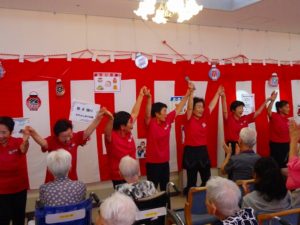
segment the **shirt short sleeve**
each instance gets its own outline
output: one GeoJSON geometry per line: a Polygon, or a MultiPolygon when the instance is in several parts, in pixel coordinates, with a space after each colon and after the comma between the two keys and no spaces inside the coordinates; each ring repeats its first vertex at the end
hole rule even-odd
{"type": "Polygon", "coordinates": [[[255,121],[254,116],[255,113],[253,113],[255,112],[251,113],[247,115],[245,115],[245,119],[246,119],[248,123],[251,123],[255,121]]]}
{"type": "Polygon", "coordinates": [[[167,114],[167,117],[166,122],[171,123],[173,123],[175,121],[176,115],[176,111],[175,110],[171,111],[171,112],[167,114]]]}
{"type": "Polygon", "coordinates": [[[77,145],[81,145],[82,146],[86,144],[89,139],[89,138],[84,139],[84,131],[80,131],[78,132],[73,134],[74,141],[77,145]]]}
{"type": "Polygon", "coordinates": [[[54,145],[54,140],[55,142],[54,138],[56,137],[52,136],[49,136],[46,138],[45,139],[47,143],[48,147],[49,148],[41,147],[42,152],[47,152],[49,150],[53,150],[55,148],[54,145]]]}

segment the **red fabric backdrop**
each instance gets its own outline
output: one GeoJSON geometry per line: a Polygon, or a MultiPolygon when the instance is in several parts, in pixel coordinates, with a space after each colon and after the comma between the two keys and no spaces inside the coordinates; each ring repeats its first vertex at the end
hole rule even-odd
{"type": "MultiPolygon", "coordinates": [[[[300,79],[300,66],[296,65],[292,67],[286,66],[269,65],[265,66],[258,64],[249,65],[243,64],[218,66],[221,72],[221,78],[217,81],[213,81],[209,79],[208,72],[211,66],[205,63],[197,63],[193,65],[188,62],[178,62],[176,65],[169,62],[163,62],[157,61],[155,64],[150,61],[148,67],[143,70],[137,68],[132,60],[117,60],[113,62],[99,63],[101,62],[93,62],[89,59],[73,59],[70,63],[63,59],[50,59],[49,62],[40,61],[19,63],[18,60],[2,60],[2,64],[6,71],[4,78],[0,80],[0,100],[1,104],[0,115],[8,115],[14,117],[22,117],[22,98],[21,81],[36,81],[49,80],[49,89],[50,119],[52,128],[56,120],[60,118],[69,116],[70,103],[70,80],[93,80],[93,72],[122,72],[122,79],[136,79],[137,91],[144,85],[150,88],[153,94],[154,88],[154,81],[161,80],[175,80],[175,95],[181,95],[185,94],[186,86],[185,76],[188,75],[191,80],[200,81],[208,81],[206,96],[206,101],[210,102],[215,92],[220,84],[224,85],[228,103],[236,99],[236,81],[252,81],[252,89],[255,94],[255,105],[258,106],[265,100],[265,81],[268,80],[273,72],[277,72],[280,80],[280,94],[281,99],[288,99],[292,104],[291,87],[291,80],[296,80],[300,79]],[[62,97],[57,97],[55,93],[55,85],[58,78],[63,80],[63,83],[66,89],[66,94],[62,97]]],[[[268,139],[268,135],[266,131],[268,124],[266,110],[256,119],[256,128],[258,132],[258,140],[257,149],[260,154],[264,156],[269,154],[268,139]]],[[[218,119],[218,111],[216,107],[211,116],[209,123],[209,142],[208,146],[213,168],[217,163],[217,141],[218,119]]],[[[107,156],[102,154],[102,150],[101,135],[105,124],[103,121],[97,129],[98,147],[98,153],[101,177],[102,180],[109,179],[109,171],[104,168],[109,168],[107,156]]],[[[95,99],[96,103],[106,106],[110,111],[114,111],[114,99],[113,94],[95,94],[95,99]]],[[[181,118],[179,117],[176,124],[176,135],[178,150],[178,168],[181,169],[182,152],[181,135],[181,118]]],[[[143,121],[144,109],[142,105],[142,110],[138,119],[138,138],[144,138],[146,132],[143,121]]],[[[141,172],[145,173],[144,165],[141,172]]],[[[145,163],[141,161],[142,166],[145,163]]]]}

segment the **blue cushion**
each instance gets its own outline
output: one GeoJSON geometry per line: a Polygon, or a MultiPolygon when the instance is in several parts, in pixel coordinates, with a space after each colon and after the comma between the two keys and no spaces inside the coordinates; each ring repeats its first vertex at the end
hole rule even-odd
{"type": "MultiPolygon", "coordinates": [[[[213,223],[219,220],[216,217],[209,214],[192,214],[192,224],[195,225],[203,225],[213,223]]],[[[184,211],[177,211],[178,216],[179,216],[184,223],[185,223],[185,220],[184,211]]]]}

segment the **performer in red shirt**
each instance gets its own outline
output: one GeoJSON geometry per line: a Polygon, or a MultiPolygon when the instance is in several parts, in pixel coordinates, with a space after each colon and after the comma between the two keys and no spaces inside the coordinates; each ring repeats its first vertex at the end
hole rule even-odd
{"type": "Polygon", "coordinates": [[[249,123],[253,123],[254,122],[256,117],[262,112],[268,102],[271,101],[271,97],[267,98],[260,106],[256,111],[247,115],[243,115],[244,109],[245,104],[242,102],[237,100],[232,102],[230,106],[230,112],[228,115],[226,97],[225,92],[222,96],[222,106],[224,122],[225,136],[225,140],[228,146],[230,143],[232,147],[232,155],[236,154],[235,153],[235,148],[238,142],[239,138],[239,134],[242,128],[247,127],[248,127],[249,123]]]}
{"type": "Polygon", "coordinates": [[[184,191],[185,194],[187,194],[190,188],[196,186],[197,180],[197,175],[199,171],[201,178],[202,182],[201,186],[205,186],[211,175],[210,168],[210,162],[207,147],[208,125],[208,121],[211,114],[215,107],[218,102],[219,98],[224,92],[224,88],[220,86],[217,91],[210,103],[208,107],[205,107],[204,99],[192,96],[194,92],[193,89],[189,97],[187,111],[185,116],[186,119],[184,127],[185,136],[183,160],[183,167],[187,172],[187,186],[184,191]]]}
{"type": "Polygon", "coordinates": [[[159,184],[161,191],[166,190],[166,186],[169,181],[170,173],[169,165],[170,155],[170,133],[172,124],[175,120],[175,117],[180,113],[187,101],[194,87],[192,83],[190,83],[186,94],[176,108],[172,111],[167,114],[167,105],[163,103],[159,102],[153,103],[151,106],[151,95],[149,91],[146,94],[148,97],[146,108],[145,122],[148,127],[147,139],[146,166],[147,179],[151,181],[155,184],[156,188],[157,188],[159,184]]]}
{"type": "Polygon", "coordinates": [[[111,177],[114,188],[115,186],[126,182],[121,176],[119,169],[119,165],[120,161],[124,156],[128,155],[133,158],[136,158],[136,147],[135,143],[134,138],[131,132],[133,128],[135,122],[138,116],[144,95],[147,89],[146,87],[142,87],[139,94],[135,104],[132,109],[131,114],[124,111],[120,111],[114,114],[113,116],[107,124],[105,130],[105,143],[107,150],[111,174],[111,177]]]}
{"type": "Polygon", "coordinates": [[[4,116],[0,118],[0,225],[9,225],[11,220],[13,225],[24,225],[27,194],[27,190],[29,187],[27,171],[26,156],[29,146],[29,131],[25,129],[23,132],[23,138],[15,138],[11,136],[14,126],[13,118],[4,116]]]}
{"type": "Polygon", "coordinates": [[[279,93],[274,93],[272,97],[271,102],[268,107],[269,124],[270,138],[270,155],[278,164],[280,168],[285,168],[287,167],[289,148],[290,137],[289,136],[289,121],[288,117],[290,110],[288,101],[284,100],[279,101],[275,104],[277,112],[272,112],[272,108],[275,100],[278,94],[279,93]]]}
{"type": "MultiPolygon", "coordinates": [[[[72,122],[66,119],[62,119],[57,121],[54,126],[54,134],[44,139],[31,127],[28,127],[30,134],[33,138],[41,147],[43,152],[49,152],[57,150],[62,148],[68,151],[72,156],[72,165],[71,169],[69,173],[69,178],[72,180],[78,180],[77,173],[77,149],[79,145],[81,146],[85,145],[89,137],[93,132],[99,124],[102,119],[104,115],[110,116],[110,112],[104,107],[97,113],[96,117],[88,127],[83,131],[73,132],[73,127],[72,122]]],[[[47,170],[45,183],[55,180],[51,173],[47,170]]]]}

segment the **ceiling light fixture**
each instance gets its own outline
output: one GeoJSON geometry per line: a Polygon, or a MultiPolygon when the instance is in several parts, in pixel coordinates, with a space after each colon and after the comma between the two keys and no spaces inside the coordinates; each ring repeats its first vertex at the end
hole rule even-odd
{"type": "Polygon", "coordinates": [[[155,15],[152,17],[152,21],[159,24],[165,24],[171,18],[176,15],[177,17],[177,22],[180,23],[190,20],[193,16],[198,14],[199,12],[203,10],[203,5],[199,5],[195,0],[141,0],[138,9],[133,11],[136,15],[141,17],[144,20],[148,20],[148,15],[155,15]],[[155,9],[156,4],[159,6],[155,9]]]}

